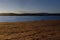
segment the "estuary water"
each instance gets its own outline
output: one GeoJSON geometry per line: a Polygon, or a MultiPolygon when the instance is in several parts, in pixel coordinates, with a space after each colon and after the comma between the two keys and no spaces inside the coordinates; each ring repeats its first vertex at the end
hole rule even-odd
{"type": "Polygon", "coordinates": [[[60,20],[60,16],[0,16],[0,22],[15,22],[19,21],[17,22],[22,21],[30,21],[43,20],[60,20]]]}

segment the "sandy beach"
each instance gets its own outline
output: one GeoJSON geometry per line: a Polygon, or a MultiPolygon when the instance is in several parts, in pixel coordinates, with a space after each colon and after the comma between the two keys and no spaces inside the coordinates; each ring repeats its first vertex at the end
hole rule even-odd
{"type": "Polygon", "coordinates": [[[60,40],[60,20],[46,20],[44,21],[33,21],[19,22],[0,22],[0,40],[60,40]]]}

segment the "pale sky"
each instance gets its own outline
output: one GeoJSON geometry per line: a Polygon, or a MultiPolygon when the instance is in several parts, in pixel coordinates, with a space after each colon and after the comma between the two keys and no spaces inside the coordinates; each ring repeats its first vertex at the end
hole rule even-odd
{"type": "Polygon", "coordinates": [[[60,13],[60,0],[0,0],[0,13],[11,13],[9,12],[18,13],[37,13],[42,12],[55,13],[60,13]]]}

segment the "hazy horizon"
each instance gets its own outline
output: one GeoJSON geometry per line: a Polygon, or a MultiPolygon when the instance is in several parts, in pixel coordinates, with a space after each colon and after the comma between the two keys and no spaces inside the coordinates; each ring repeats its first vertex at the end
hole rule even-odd
{"type": "Polygon", "coordinates": [[[43,13],[41,12],[46,13],[60,13],[60,0],[0,0],[0,13],[43,13]]]}

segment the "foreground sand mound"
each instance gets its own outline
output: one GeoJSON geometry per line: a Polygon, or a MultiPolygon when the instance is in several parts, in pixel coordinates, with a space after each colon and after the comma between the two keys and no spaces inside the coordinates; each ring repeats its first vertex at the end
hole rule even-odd
{"type": "Polygon", "coordinates": [[[0,40],[60,40],[60,20],[51,20],[49,21],[37,21],[23,22],[0,22],[0,40]]]}

